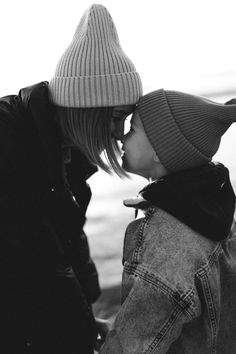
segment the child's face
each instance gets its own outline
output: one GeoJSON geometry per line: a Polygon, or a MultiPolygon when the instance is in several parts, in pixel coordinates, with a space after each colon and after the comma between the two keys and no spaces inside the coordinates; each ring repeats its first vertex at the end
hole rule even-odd
{"type": "Polygon", "coordinates": [[[127,171],[136,174],[140,175],[146,178],[156,179],[162,175],[163,177],[163,169],[161,174],[160,166],[162,166],[145,133],[141,120],[137,111],[136,110],[132,117],[130,130],[124,137],[122,149],[124,150],[124,154],[122,156],[122,167],[127,171]]]}

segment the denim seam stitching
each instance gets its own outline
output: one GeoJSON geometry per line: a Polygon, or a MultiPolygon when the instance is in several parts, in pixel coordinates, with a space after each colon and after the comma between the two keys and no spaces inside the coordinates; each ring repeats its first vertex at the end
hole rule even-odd
{"type": "Polygon", "coordinates": [[[209,272],[212,266],[216,259],[220,254],[222,251],[222,247],[221,243],[218,243],[217,247],[214,250],[209,257],[206,263],[195,273],[198,278],[200,278],[204,276],[209,272]]]}
{"type": "Polygon", "coordinates": [[[196,272],[196,276],[199,280],[201,282],[204,295],[206,300],[206,304],[209,318],[211,333],[212,334],[211,341],[211,354],[215,354],[216,352],[216,346],[217,328],[217,324],[216,311],[208,279],[208,273],[210,270],[213,264],[217,258],[223,251],[221,243],[220,242],[209,257],[207,263],[200,269],[196,272]]]}
{"type": "Polygon", "coordinates": [[[175,291],[172,289],[162,281],[159,279],[154,279],[154,277],[144,269],[143,270],[140,266],[125,264],[125,270],[130,274],[138,275],[142,279],[147,282],[151,284],[156,288],[161,290],[165,295],[169,295],[174,301],[186,314],[189,318],[191,321],[194,317],[194,315],[192,310],[191,309],[187,309],[186,305],[190,305],[192,299],[194,295],[194,289],[189,289],[184,295],[180,295],[178,291],[177,290],[175,291]]]}
{"type": "Polygon", "coordinates": [[[147,211],[146,215],[142,221],[139,227],[139,234],[136,246],[134,251],[134,255],[133,259],[134,263],[138,263],[138,261],[139,253],[141,252],[141,248],[143,243],[143,237],[144,229],[155,210],[155,208],[151,208],[147,211]]]}
{"type": "Polygon", "coordinates": [[[216,353],[216,345],[217,327],[216,310],[215,308],[213,299],[209,284],[207,275],[205,274],[202,278],[202,282],[204,286],[203,285],[203,290],[206,300],[207,308],[209,317],[210,327],[212,335],[211,342],[212,350],[211,348],[211,353],[214,354],[216,353]]]}
{"type": "Polygon", "coordinates": [[[182,310],[181,312],[182,309],[176,306],[175,307],[171,314],[164,324],[161,329],[157,334],[151,344],[150,343],[148,347],[143,353],[143,354],[147,354],[152,352],[152,350],[158,347],[164,339],[164,338],[168,331],[169,330],[173,327],[173,325],[181,314],[182,310]]]}

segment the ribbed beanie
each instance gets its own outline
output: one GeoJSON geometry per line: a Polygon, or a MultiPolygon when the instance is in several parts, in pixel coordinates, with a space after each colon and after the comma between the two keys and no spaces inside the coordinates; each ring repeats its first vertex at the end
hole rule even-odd
{"type": "Polygon", "coordinates": [[[236,104],[226,105],[219,103],[197,96],[176,91],[166,91],[161,89],[145,95],[141,98],[138,104],[138,111],[146,134],[153,148],[164,167],[170,172],[175,172],[181,170],[190,168],[204,164],[210,161],[218,149],[222,136],[232,123],[236,121],[236,104]]]}
{"type": "Polygon", "coordinates": [[[87,9],[80,21],[71,43],[62,56],[57,66],[55,74],[49,84],[49,91],[52,102],[57,105],[67,107],[92,107],[113,106],[135,104],[142,95],[142,86],[140,77],[136,70],[134,65],[121,48],[116,28],[110,14],[105,7],[99,4],[94,4],[87,9]]]}

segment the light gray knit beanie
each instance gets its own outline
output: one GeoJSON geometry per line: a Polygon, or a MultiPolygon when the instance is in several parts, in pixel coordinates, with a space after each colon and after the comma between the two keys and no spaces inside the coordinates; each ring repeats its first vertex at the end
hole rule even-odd
{"type": "Polygon", "coordinates": [[[134,65],[121,48],[117,32],[111,16],[105,7],[99,4],[94,4],[87,9],[80,21],[71,43],[62,56],[57,66],[55,74],[49,84],[49,91],[52,102],[57,105],[67,107],[92,107],[113,106],[135,104],[142,95],[142,86],[140,77],[136,70],[134,65]]]}
{"type": "Polygon", "coordinates": [[[208,163],[218,150],[222,135],[223,135],[232,123],[236,121],[236,104],[225,105],[197,96],[176,91],[166,91],[161,89],[145,95],[141,98],[138,104],[138,111],[146,134],[153,148],[164,167],[170,172],[175,172],[208,163]]]}

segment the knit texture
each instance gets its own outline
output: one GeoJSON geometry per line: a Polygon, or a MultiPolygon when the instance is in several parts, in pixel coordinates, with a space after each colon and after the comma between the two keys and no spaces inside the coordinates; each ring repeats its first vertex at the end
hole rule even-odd
{"type": "Polygon", "coordinates": [[[218,149],[222,136],[232,123],[236,121],[236,104],[226,105],[214,102],[205,98],[176,91],[166,91],[161,89],[143,96],[140,100],[138,106],[139,114],[141,119],[147,136],[160,161],[169,172],[173,172],[201,165],[209,162],[218,149]]]}
{"type": "Polygon", "coordinates": [[[110,14],[104,6],[98,4],[94,4],[87,9],[80,21],[71,43],[62,56],[57,66],[55,74],[49,84],[51,99],[56,105],[68,107],[90,107],[113,106],[135,104],[142,95],[142,86],[140,77],[136,70],[134,65],[121,48],[116,28],[110,14]]]}

